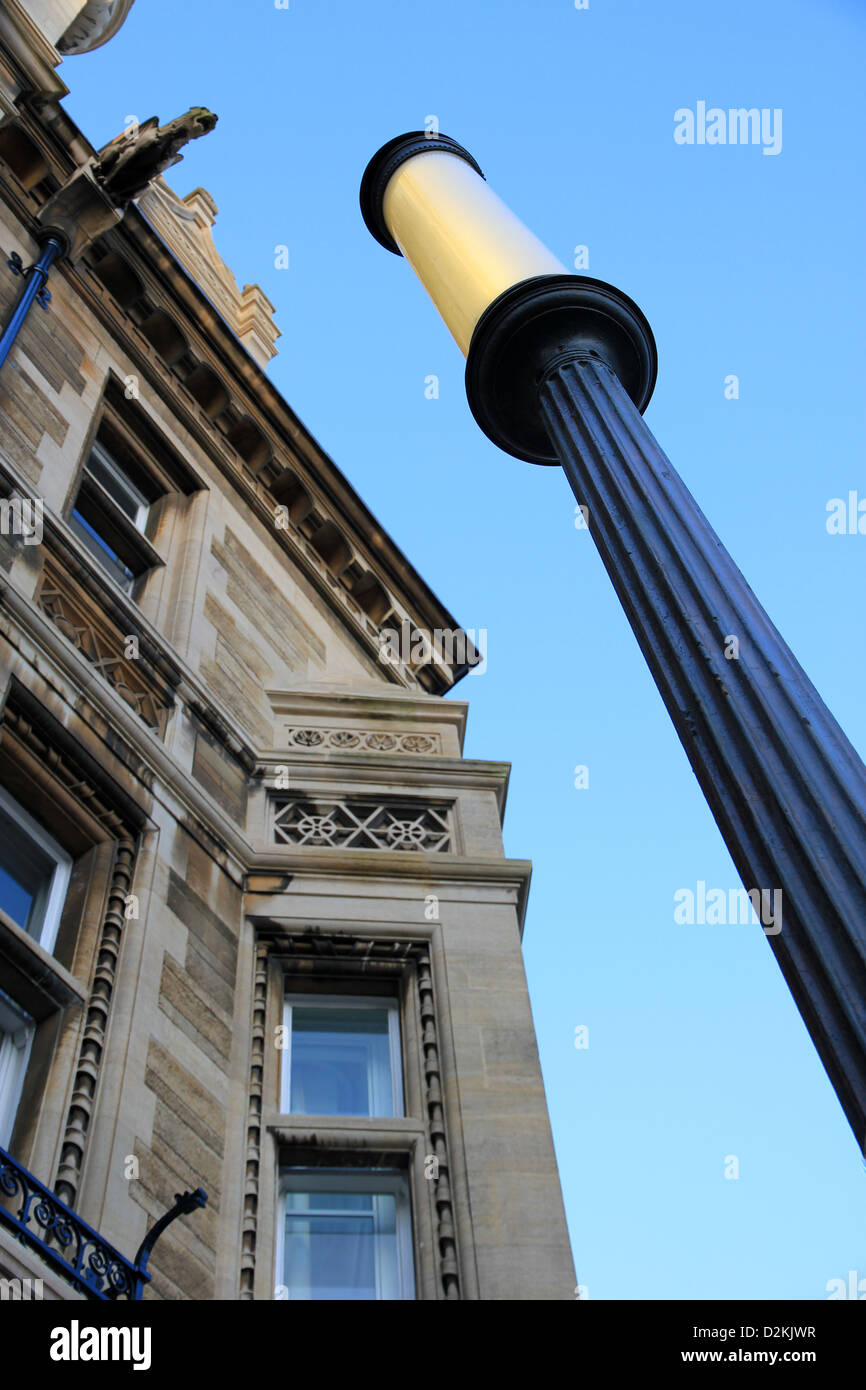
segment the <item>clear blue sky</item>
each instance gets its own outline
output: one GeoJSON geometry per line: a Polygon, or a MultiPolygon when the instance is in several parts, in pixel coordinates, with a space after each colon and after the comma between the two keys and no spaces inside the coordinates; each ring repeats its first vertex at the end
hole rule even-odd
{"type": "Polygon", "coordinates": [[[488,670],[457,687],[471,703],[467,757],[512,760],[505,848],[535,862],[524,952],[578,1277],[592,1298],[825,1298],[827,1280],[866,1273],[866,1173],[856,1144],[759,926],[677,926],[672,905],[678,888],[735,887],[739,882],[588,534],[573,527],[574,500],[560,471],[522,464],[497,451],[477,430],[464,399],[462,357],[406,264],[371,240],[358,214],[357,187],[368,159],[383,142],[432,116],[476,156],[492,186],[569,267],[577,243],[590,247],[589,273],[624,288],[650,317],[660,350],[660,378],[646,419],[856,747],[866,751],[865,536],[827,534],[826,502],[866,488],[864,463],[863,74],[866,22],[859,0],[595,1],[580,12],[567,0],[442,0],[434,7],[397,0],[293,0],[286,11],[267,0],[138,0],[121,34],[102,50],[63,64],[70,112],[97,146],[135,117],[169,119],[197,103],[219,112],[219,124],[168,177],[181,195],[202,183],[218,202],[217,244],[241,282],[259,282],[274,302],[283,336],[269,375],[461,623],[488,631],[488,670]],[[782,149],[675,144],[674,111],[696,105],[782,109],[782,149]],[[589,789],[573,788],[574,765],[589,766],[589,789]],[[275,269],[275,245],[289,245],[290,269],[275,269]],[[739,376],[740,399],[725,400],[724,379],[739,376]],[[440,399],[424,398],[427,375],[439,375],[440,399]],[[589,1026],[589,1049],[574,1049],[576,1026],[589,1026]],[[740,1179],[725,1180],[726,1156],[739,1157],[740,1179]]]}

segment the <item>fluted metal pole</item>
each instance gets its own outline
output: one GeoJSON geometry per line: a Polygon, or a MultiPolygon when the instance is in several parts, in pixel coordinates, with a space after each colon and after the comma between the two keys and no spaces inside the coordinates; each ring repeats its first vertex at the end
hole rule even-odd
{"type": "Polygon", "coordinates": [[[745,887],[781,894],[781,929],[766,934],[862,1148],[866,1131],[866,768],[773,624],[612,371],[601,362],[563,361],[542,382],[539,409],[578,502],[586,507],[588,527],[745,887]],[[731,639],[737,638],[738,656],[730,658],[731,639]]]}

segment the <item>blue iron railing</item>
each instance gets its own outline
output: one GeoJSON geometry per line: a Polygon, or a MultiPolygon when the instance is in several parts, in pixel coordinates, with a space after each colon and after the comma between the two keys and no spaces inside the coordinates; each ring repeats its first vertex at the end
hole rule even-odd
{"type": "Polygon", "coordinates": [[[147,1234],[133,1262],[126,1258],[7,1152],[0,1147],[0,1223],[10,1228],[20,1242],[37,1251],[44,1260],[88,1298],[98,1300],[140,1300],[146,1283],[151,1279],[146,1266],[155,1242],[166,1227],[179,1216],[206,1205],[208,1196],[201,1188],[175,1196],[175,1205],[158,1220],[147,1234]]]}

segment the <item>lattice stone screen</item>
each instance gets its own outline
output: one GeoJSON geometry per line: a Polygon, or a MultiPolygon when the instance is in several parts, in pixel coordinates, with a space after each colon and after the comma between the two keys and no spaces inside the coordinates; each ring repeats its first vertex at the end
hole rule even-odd
{"type": "Polygon", "coordinates": [[[421,801],[350,798],[335,800],[295,796],[274,799],[273,831],[275,843],[304,846],[437,852],[450,852],[453,848],[452,806],[448,804],[434,805],[421,801]]]}
{"type": "Polygon", "coordinates": [[[66,574],[46,560],[38,592],[38,603],[59,629],[147,725],[163,734],[171,702],[145,674],[146,662],[137,662],[124,654],[128,638],[104,615],[98,612],[66,574]]]}

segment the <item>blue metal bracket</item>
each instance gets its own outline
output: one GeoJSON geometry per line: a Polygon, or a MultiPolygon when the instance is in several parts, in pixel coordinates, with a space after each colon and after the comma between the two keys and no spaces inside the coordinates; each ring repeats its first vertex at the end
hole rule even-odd
{"type": "Polygon", "coordinates": [[[166,1228],[180,1216],[204,1207],[207,1203],[207,1193],[201,1187],[192,1192],[185,1192],[181,1194],[175,1194],[175,1205],[157,1220],[140,1245],[135,1258],[135,1265],[140,1278],[151,1278],[146,1272],[149,1257],[157,1240],[166,1228]]]}
{"type": "MultiPolygon", "coordinates": [[[[25,268],[21,257],[17,252],[13,252],[7,260],[7,266],[15,276],[25,276],[35,269],[35,266],[25,268]]],[[[52,295],[43,281],[42,287],[36,290],[34,298],[43,310],[47,310],[52,295]]]]}
{"type": "Polygon", "coordinates": [[[45,240],[39,260],[26,269],[18,252],[12,252],[7,259],[7,267],[15,275],[25,278],[24,289],[0,338],[0,367],[4,363],[35,299],[46,311],[52,295],[46,286],[51,266],[64,249],[60,236],[52,235],[45,240]]]}

